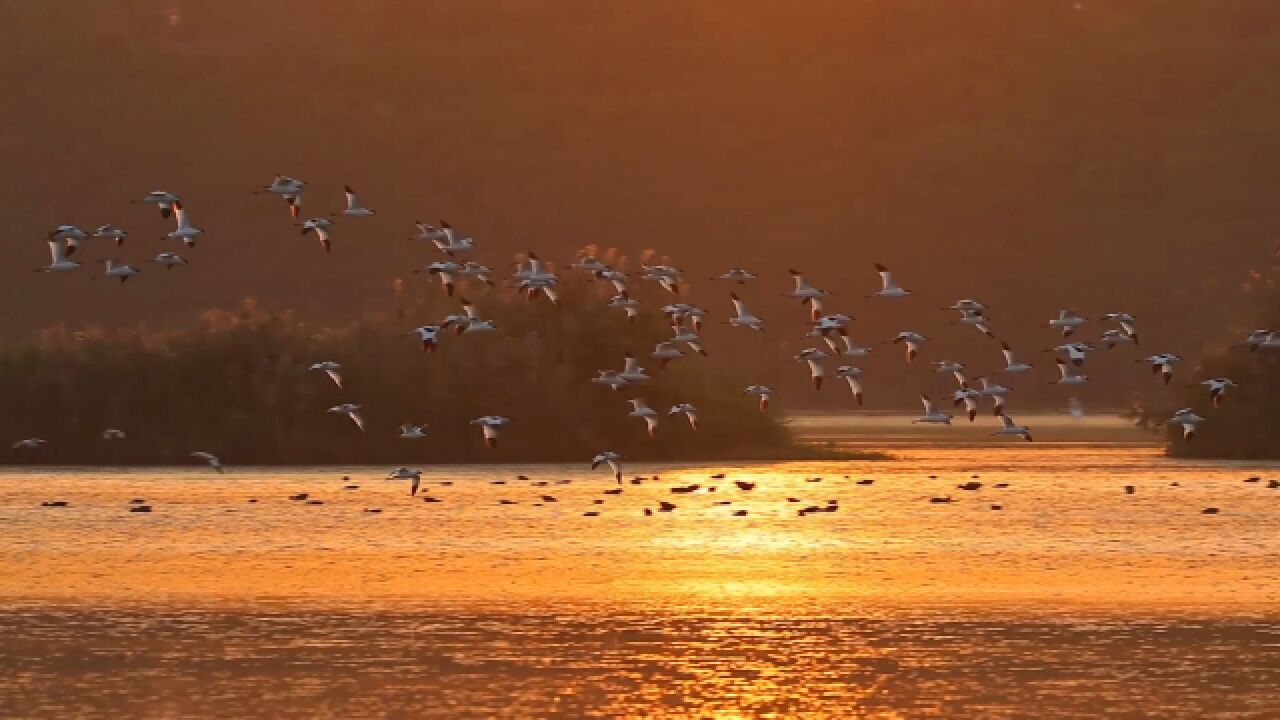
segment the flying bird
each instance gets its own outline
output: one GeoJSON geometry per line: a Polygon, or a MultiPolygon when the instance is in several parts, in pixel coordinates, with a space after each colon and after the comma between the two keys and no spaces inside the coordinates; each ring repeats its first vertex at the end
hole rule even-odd
{"type": "Polygon", "coordinates": [[[764,385],[750,385],[745,389],[744,394],[752,396],[757,396],[759,399],[759,408],[762,413],[767,409],[770,402],[773,391],[771,387],[764,385]]]}
{"type": "Polygon", "coordinates": [[[816,391],[820,390],[825,373],[825,369],[823,362],[829,355],[818,348],[806,348],[793,358],[797,361],[806,362],[810,371],[811,381],[816,391]]]}
{"type": "Polygon", "coordinates": [[[952,415],[941,411],[931,399],[925,394],[921,394],[920,398],[923,406],[924,414],[911,422],[923,424],[942,424],[951,425],[952,415]]]}
{"type": "Polygon", "coordinates": [[[737,327],[745,327],[759,331],[764,331],[764,324],[762,320],[750,312],[743,301],[735,293],[731,293],[730,297],[735,312],[735,316],[726,321],[730,326],[737,327]]]}
{"type": "Polygon", "coordinates": [[[834,376],[844,378],[847,382],[854,397],[856,402],[859,406],[863,406],[863,387],[861,383],[862,369],[854,366],[845,365],[837,368],[834,376]]]}
{"type": "Polygon", "coordinates": [[[911,363],[918,356],[921,344],[928,341],[926,337],[913,331],[902,331],[890,342],[893,344],[905,344],[906,350],[906,362],[911,363]]]}
{"type": "Polygon", "coordinates": [[[1012,374],[1019,374],[1028,372],[1034,367],[1031,364],[1020,362],[1016,359],[1014,352],[1007,342],[1002,342],[1002,353],[1006,363],[1005,367],[996,372],[1012,374]]]}
{"type": "Polygon", "coordinates": [[[355,191],[349,186],[344,186],[344,190],[346,206],[341,214],[347,216],[366,217],[374,215],[375,211],[363,205],[355,191]]]}
{"type": "Polygon", "coordinates": [[[189,221],[185,207],[181,202],[175,201],[172,206],[173,214],[176,219],[177,225],[176,229],[167,234],[166,238],[172,240],[180,240],[189,248],[195,247],[196,240],[203,233],[202,229],[192,226],[189,221]]]}
{"type": "Polygon", "coordinates": [[[328,408],[328,413],[346,414],[361,431],[366,430],[365,425],[361,410],[361,405],[349,403],[345,403],[328,408]]]}
{"type": "Polygon", "coordinates": [[[1162,377],[1164,385],[1169,385],[1172,379],[1174,371],[1174,366],[1183,359],[1177,355],[1169,353],[1160,353],[1148,357],[1138,362],[1145,362],[1151,365],[1152,373],[1162,377]]]}
{"type": "Polygon", "coordinates": [[[203,451],[190,452],[191,457],[204,461],[213,470],[220,474],[224,472],[223,466],[217,456],[211,453],[203,451]]]}
{"type": "Polygon", "coordinates": [[[187,264],[187,261],[181,256],[172,252],[161,252],[151,261],[165,267],[166,270],[170,270],[177,266],[187,264]]]}
{"type": "Polygon", "coordinates": [[[1220,377],[1203,380],[1199,384],[1208,388],[1212,403],[1215,408],[1222,407],[1226,390],[1230,388],[1236,388],[1240,386],[1228,378],[1220,377]]]}
{"type": "Polygon", "coordinates": [[[867,297],[875,297],[892,298],[903,297],[911,294],[911,291],[902,288],[897,285],[887,267],[881,264],[876,264],[875,267],[880,276],[882,288],[877,292],[867,297]]]}
{"type": "Polygon", "coordinates": [[[181,202],[181,197],[177,194],[165,191],[152,191],[139,200],[131,201],[137,203],[156,205],[162,218],[167,219],[171,217],[174,205],[181,202]]]}
{"type": "Polygon", "coordinates": [[[1066,338],[1071,336],[1079,326],[1085,324],[1088,320],[1074,311],[1069,309],[1062,309],[1059,313],[1058,317],[1050,320],[1044,327],[1048,327],[1057,328],[1061,330],[1062,337],[1066,338]]]}
{"type": "Polygon", "coordinates": [[[596,455],[593,459],[591,465],[591,469],[593,470],[603,463],[608,465],[613,472],[617,484],[622,485],[622,475],[620,463],[620,456],[617,452],[609,451],[604,451],[596,455]]]}
{"type": "Polygon", "coordinates": [[[498,443],[499,429],[511,422],[508,418],[501,416],[487,415],[472,420],[471,424],[480,426],[482,431],[485,444],[489,449],[497,449],[498,443]]]}
{"type": "Polygon", "coordinates": [[[341,365],[333,361],[323,361],[312,364],[308,369],[310,371],[324,371],[338,388],[342,389],[341,365]]]}
{"type": "Polygon", "coordinates": [[[631,403],[633,410],[627,414],[630,417],[642,418],[645,422],[648,434],[651,439],[656,438],[656,431],[658,424],[658,416],[656,411],[649,407],[644,399],[640,398],[632,398],[627,401],[631,403]]]}
{"type": "Polygon", "coordinates": [[[687,403],[679,403],[671,407],[667,414],[671,415],[684,414],[693,430],[697,430],[697,409],[693,404],[687,403]]]}
{"type": "Polygon", "coordinates": [[[1167,422],[1180,426],[1183,432],[1183,438],[1185,443],[1190,443],[1193,439],[1197,431],[1198,425],[1206,420],[1197,414],[1190,408],[1184,408],[1177,411],[1167,422]]]}
{"type": "Polygon", "coordinates": [[[93,237],[98,238],[114,240],[117,248],[123,247],[124,242],[127,237],[128,233],[124,230],[116,226],[108,224],[105,224],[98,227],[93,233],[93,237]]]}
{"type": "Polygon", "coordinates": [[[317,236],[324,251],[327,254],[331,253],[332,248],[332,244],[331,240],[332,234],[333,221],[328,218],[312,218],[301,224],[301,234],[313,233],[317,236]]]}
{"type": "Polygon", "coordinates": [[[991,434],[997,436],[1013,436],[1018,437],[1028,442],[1032,442],[1032,437],[1028,428],[1024,426],[1017,425],[1014,420],[1007,416],[1001,416],[1002,424],[1002,428],[998,431],[991,434]]]}
{"type": "Polygon", "coordinates": [[[399,429],[399,439],[421,439],[427,436],[426,430],[427,424],[420,425],[406,424],[402,424],[399,429]]]}

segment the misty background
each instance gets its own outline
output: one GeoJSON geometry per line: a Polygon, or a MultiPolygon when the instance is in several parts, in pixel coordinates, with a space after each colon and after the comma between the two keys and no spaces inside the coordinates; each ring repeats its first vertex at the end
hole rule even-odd
{"type": "MultiPolygon", "coordinates": [[[[712,362],[733,362],[744,376],[780,385],[787,408],[851,408],[842,384],[814,394],[793,355],[806,345],[803,309],[783,298],[791,266],[834,294],[827,308],[855,315],[854,339],[872,345],[910,328],[934,338],[920,360],[961,359],[977,374],[1000,365],[998,347],[938,308],[964,296],[988,302],[995,330],[1044,373],[1021,381],[1010,406],[1064,407],[1068,391],[1047,387],[1053,332],[1037,327],[1066,306],[1091,316],[1122,309],[1139,317],[1144,353],[1172,351],[1188,358],[1241,336],[1254,322],[1250,275],[1269,267],[1278,231],[1280,6],[1270,2],[622,2],[250,1],[105,0],[38,3],[0,0],[0,151],[4,249],[0,335],[12,344],[50,327],[188,327],[210,307],[234,308],[251,295],[266,310],[292,310],[305,322],[337,325],[396,312],[395,278],[420,295],[439,294],[438,286],[411,271],[441,257],[422,243],[408,241],[413,219],[447,219],[479,243],[475,258],[502,272],[527,249],[566,265],[584,244],[618,248],[636,263],[647,249],[687,271],[689,300],[709,309],[713,325],[728,314],[727,287],[705,279],[737,264],[762,274],[741,293],[770,326],[764,337],[714,326],[706,332],[712,362]],[[124,287],[89,278],[101,268],[51,275],[30,272],[49,260],[44,234],[59,223],[123,225],[132,235],[119,253],[92,239],[82,253],[142,263],[163,249],[183,252],[192,265],[168,273],[151,266],[124,287]],[[355,186],[378,217],[338,222],[331,258],[296,231],[278,199],[250,194],[278,172],[309,180],[303,216],[340,210],[342,184],[355,186]],[[160,239],[171,224],[130,201],[155,188],[180,192],[204,236],[190,252],[160,239]],[[886,263],[915,295],[899,302],[864,300],[877,286],[875,262],[886,263]]],[[[949,389],[952,381],[903,364],[899,349],[884,347],[865,360],[868,407],[915,412],[917,392],[949,389]]],[[[1161,392],[1130,347],[1094,361],[1081,396],[1091,406],[1119,407],[1161,392]]],[[[652,310],[669,298],[646,286],[635,294],[652,310]]]]}

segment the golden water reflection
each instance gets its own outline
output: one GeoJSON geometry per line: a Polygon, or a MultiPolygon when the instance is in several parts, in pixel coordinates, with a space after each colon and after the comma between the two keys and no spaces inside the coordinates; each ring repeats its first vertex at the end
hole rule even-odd
{"type": "Polygon", "coordinates": [[[650,478],[614,496],[612,479],[577,466],[431,468],[426,504],[378,469],[350,472],[354,491],[331,469],[213,474],[186,470],[130,472],[9,472],[0,481],[0,717],[140,716],[403,717],[1187,717],[1280,715],[1272,690],[1280,679],[1280,490],[1266,487],[1277,467],[1166,461],[1149,448],[906,448],[891,462],[632,468],[650,478]],[[133,497],[152,504],[153,513],[128,513],[133,497]],[[834,502],[838,511],[796,514],[834,502]],[[288,500],[301,491],[324,505],[288,500]],[[669,488],[694,484],[700,491],[672,494],[669,488]],[[678,508],[645,516],[664,500],[678,508]],[[68,500],[67,508],[40,507],[47,500],[68,500]]]}

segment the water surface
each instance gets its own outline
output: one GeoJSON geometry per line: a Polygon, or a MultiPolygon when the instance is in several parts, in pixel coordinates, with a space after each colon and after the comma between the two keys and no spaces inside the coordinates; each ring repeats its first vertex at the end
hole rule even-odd
{"type": "Polygon", "coordinates": [[[895,461],[631,467],[621,495],[609,474],[577,465],[428,467],[429,503],[408,496],[407,482],[382,480],[385,469],[240,470],[11,471],[0,474],[0,670],[0,716],[562,717],[1277,717],[1280,661],[1280,490],[1266,488],[1275,466],[1166,460],[1151,446],[1012,445],[898,448],[895,461]],[[134,497],[154,507],[151,514],[127,512],[134,497]],[[700,491],[673,495],[670,488],[695,484],[700,491]],[[287,499],[303,491],[322,506],[287,499]],[[645,516],[663,500],[678,508],[645,516]],[[67,508],[40,507],[47,500],[67,500],[67,508]]]}

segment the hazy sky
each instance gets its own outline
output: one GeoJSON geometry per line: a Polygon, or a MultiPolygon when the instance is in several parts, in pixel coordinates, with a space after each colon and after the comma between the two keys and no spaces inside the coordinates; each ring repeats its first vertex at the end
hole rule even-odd
{"type": "MultiPolygon", "coordinates": [[[[913,326],[947,327],[938,303],[975,295],[991,304],[998,325],[1032,349],[1047,343],[1035,326],[1066,305],[1090,314],[1125,308],[1143,318],[1145,337],[1188,354],[1246,304],[1238,291],[1250,268],[1265,266],[1277,238],[1280,5],[1268,2],[553,2],[320,2],[88,0],[53,3],[0,1],[0,57],[6,72],[0,128],[6,264],[0,331],[11,337],[49,324],[184,323],[200,309],[253,295],[313,319],[343,320],[389,307],[391,279],[436,258],[405,238],[415,218],[446,218],[476,237],[487,263],[498,267],[529,247],[566,260],[584,243],[666,253],[695,279],[736,264],[778,273],[773,285],[753,288],[761,315],[792,318],[800,312],[778,299],[792,265],[845,300],[867,341],[913,326]],[[30,272],[48,259],[42,236],[53,225],[116,223],[132,231],[121,257],[140,262],[161,250],[168,223],[128,200],[158,187],[182,192],[205,236],[181,271],[149,271],[123,289],[76,273],[53,277],[30,272]],[[296,234],[278,202],[249,194],[278,171],[310,180],[309,212],[337,210],[343,183],[356,185],[380,216],[338,228],[332,258],[296,234]],[[918,296],[912,311],[884,314],[861,297],[874,286],[873,262],[891,264],[918,296]]],[[[701,281],[691,297],[719,314],[725,311],[724,289],[701,281]]]]}

